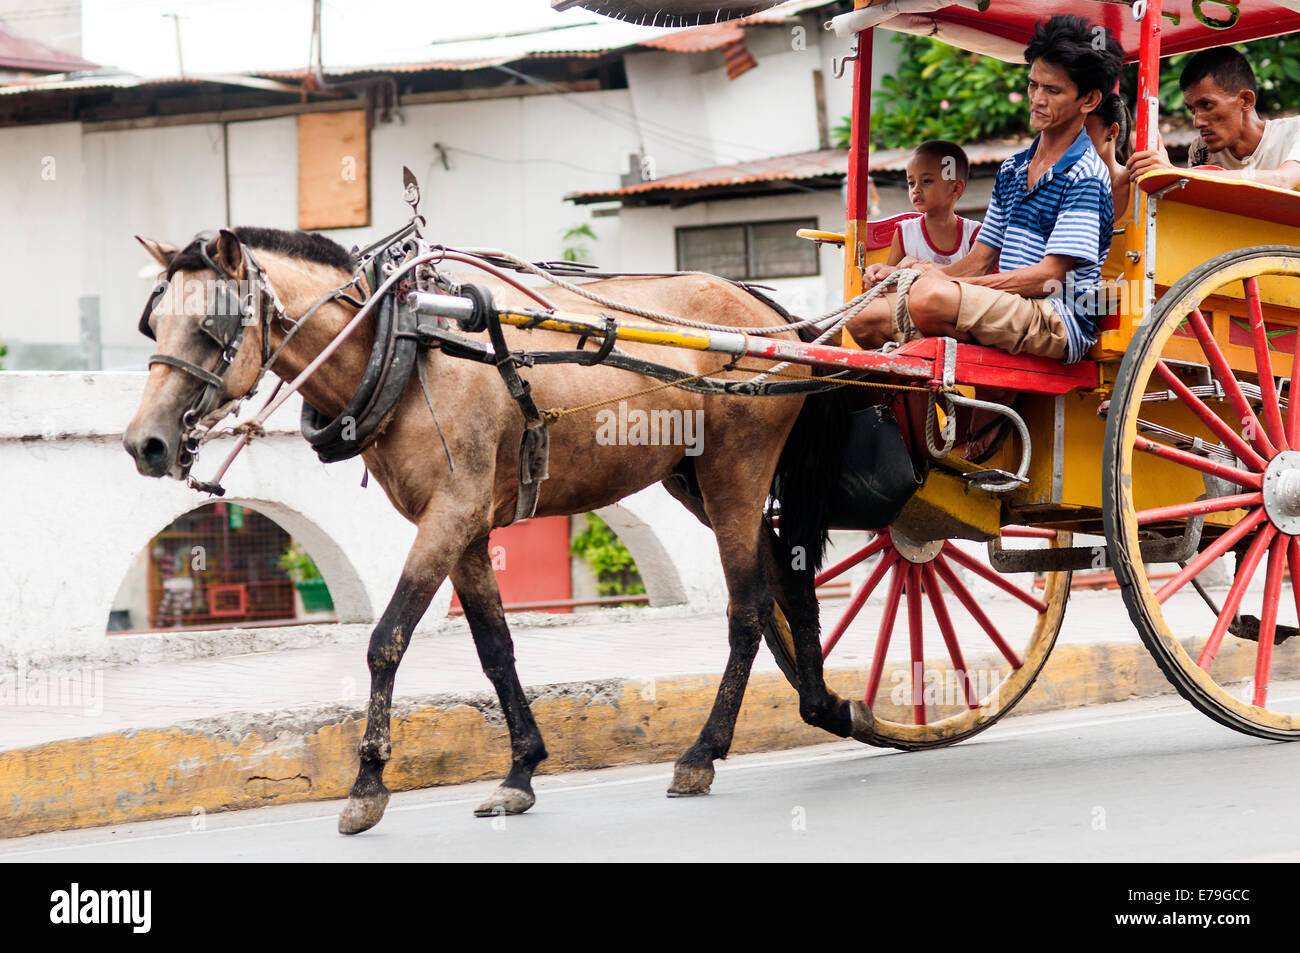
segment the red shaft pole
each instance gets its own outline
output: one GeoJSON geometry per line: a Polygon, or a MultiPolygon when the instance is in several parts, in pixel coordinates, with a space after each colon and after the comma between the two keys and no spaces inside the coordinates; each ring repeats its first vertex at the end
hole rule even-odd
{"type": "Polygon", "coordinates": [[[858,56],[854,63],[853,94],[851,118],[851,136],[847,182],[848,220],[863,221],[868,220],[870,207],[869,162],[872,49],[874,34],[873,28],[858,33],[858,56]]]}
{"type": "Polygon", "coordinates": [[[1162,0],[1148,0],[1146,11],[1140,24],[1141,32],[1139,51],[1139,80],[1136,116],[1138,150],[1155,149],[1158,135],[1158,106],[1160,41],[1162,14],[1162,0]]]}

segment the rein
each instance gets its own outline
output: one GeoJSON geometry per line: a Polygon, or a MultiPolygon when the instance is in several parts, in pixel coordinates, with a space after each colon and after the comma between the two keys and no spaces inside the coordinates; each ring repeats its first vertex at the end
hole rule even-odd
{"type": "MultiPolygon", "coordinates": [[[[543,363],[604,364],[665,382],[636,394],[674,386],[704,394],[765,395],[810,394],[857,382],[837,376],[769,381],[784,365],[748,380],[721,379],[711,375],[733,369],[734,362],[717,370],[688,376],[678,369],[633,357],[616,349],[618,323],[606,314],[601,331],[582,334],[575,350],[512,351],[505,339],[499,313],[485,287],[459,284],[436,269],[446,260],[473,266],[505,282],[551,313],[559,309],[547,297],[506,273],[498,265],[552,279],[559,286],[615,309],[677,324],[711,326],[616,304],[504,253],[429,246],[420,236],[419,189],[409,171],[404,169],[412,218],[405,226],[353,254],[357,261],[352,280],[320,297],[299,319],[291,320],[251,249],[234,232],[222,232],[237,241],[253,287],[242,299],[228,288],[236,279],[206,249],[217,233],[201,232],[171,262],[166,277],[169,283],[182,256],[193,251],[218,277],[219,305],[201,317],[199,328],[221,348],[216,364],[209,369],[166,354],[153,354],[148,365],[165,364],[197,378],[205,387],[182,415],[181,449],[174,470],[193,488],[221,497],[226,492],[220,482],[244,446],[263,433],[264,424],[342,345],[371,313],[376,313],[374,343],[360,385],[341,413],[331,421],[304,400],[300,430],[323,462],[336,462],[360,455],[380,437],[415,372],[452,470],[456,468],[429,395],[425,356],[430,349],[494,366],[523,417],[515,522],[535,514],[541,482],[548,478],[549,425],[563,417],[610,401],[564,410],[539,410],[517,369],[543,363]],[[306,321],[324,305],[339,299],[358,310],[331,342],[288,384],[279,383],[261,410],[251,419],[229,430],[215,431],[203,422],[249,397],[306,321]],[[237,357],[246,326],[256,321],[262,332],[261,368],[250,393],[218,405],[225,375],[237,357]],[[436,290],[473,300],[472,315],[454,320],[462,333],[488,332],[488,344],[457,333],[446,318],[423,324],[410,292],[436,290]],[[237,442],[209,483],[188,476],[201,444],[222,435],[237,435],[237,442]],[[285,338],[272,353],[269,333],[273,317],[285,330],[285,338]],[[599,347],[583,349],[588,337],[599,334],[599,347]],[[348,293],[364,289],[373,289],[359,301],[348,293]]],[[[739,332],[763,335],[819,325],[839,316],[825,338],[875,295],[868,293],[821,318],[739,332]]],[[[139,324],[141,332],[153,339],[149,318],[169,286],[161,283],[147,302],[139,324]]]]}

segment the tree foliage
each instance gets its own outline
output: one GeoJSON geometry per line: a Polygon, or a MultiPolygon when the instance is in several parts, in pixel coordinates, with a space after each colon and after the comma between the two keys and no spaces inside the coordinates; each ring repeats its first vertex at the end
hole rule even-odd
{"type": "MultiPolygon", "coordinates": [[[[964,51],[929,38],[896,33],[894,41],[902,47],[898,72],[885,76],[873,102],[871,144],[873,148],[911,148],[925,139],[942,138],[962,144],[1029,134],[1026,95],[1027,67],[964,51]]],[[[1237,45],[1254,67],[1259,87],[1259,112],[1264,115],[1300,109],[1300,33],[1237,45]]],[[[1166,116],[1181,119],[1186,117],[1178,80],[1190,54],[1180,54],[1162,61],[1160,97],[1166,116]]],[[[1120,88],[1131,104],[1136,92],[1137,66],[1128,66],[1120,88]]],[[[851,121],[847,116],[835,130],[837,147],[848,148],[851,121]]]]}
{"type": "Polygon", "coordinates": [[[587,529],[572,540],[570,550],[573,555],[581,557],[596,576],[599,594],[603,596],[642,594],[646,591],[635,562],[627,548],[602,519],[594,513],[586,513],[587,529]]]}

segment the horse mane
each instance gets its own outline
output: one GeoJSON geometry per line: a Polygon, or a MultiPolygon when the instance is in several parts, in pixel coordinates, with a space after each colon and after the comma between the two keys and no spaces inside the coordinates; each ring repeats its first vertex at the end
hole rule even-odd
{"type": "MultiPolygon", "coordinates": [[[[256,250],[263,250],[325,265],[349,272],[354,271],[355,261],[352,253],[324,235],[309,232],[246,226],[241,226],[231,229],[242,243],[256,250]]],[[[183,250],[173,260],[169,268],[170,274],[182,270],[200,270],[206,267],[197,251],[183,250]]]]}

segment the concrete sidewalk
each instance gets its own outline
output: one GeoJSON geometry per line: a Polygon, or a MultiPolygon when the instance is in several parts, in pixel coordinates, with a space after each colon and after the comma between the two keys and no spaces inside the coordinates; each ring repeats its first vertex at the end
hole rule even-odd
{"type": "MultiPolygon", "coordinates": [[[[166,661],[110,667],[68,666],[90,686],[103,679],[95,698],[78,704],[0,704],[0,750],[138,728],[156,727],[233,712],[260,712],[345,703],[363,706],[370,690],[366,654],[371,626],[332,626],[331,643],[316,648],[269,651],[183,661],[166,661]]],[[[518,671],[525,687],[608,679],[630,680],[721,673],[728,656],[725,613],[691,617],[674,607],[579,615],[546,619],[544,626],[511,619],[518,671]]],[[[457,619],[433,633],[417,633],[398,671],[394,698],[491,691],[465,622],[457,619]]],[[[1057,647],[1115,642],[1139,644],[1117,592],[1081,592],[1072,595],[1057,647]]],[[[880,607],[868,605],[850,628],[830,662],[837,667],[867,662],[879,622],[880,607]]],[[[823,603],[823,629],[828,630],[848,602],[841,598],[823,603]]],[[[765,644],[755,660],[755,673],[779,671],[765,644]]],[[[891,643],[890,658],[907,659],[907,640],[900,635],[891,643]]],[[[975,636],[974,626],[963,616],[955,619],[960,634],[975,636]]],[[[996,604],[1003,613],[1024,612],[1006,600],[996,604]]],[[[927,632],[927,647],[934,655],[937,636],[927,632]]],[[[1014,623],[1006,627],[1009,638],[1016,632],[1014,623]]],[[[66,667],[52,666],[51,675],[66,667]]]]}
{"type": "MultiPolygon", "coordinates": [[[[368,626],[329,632],[330,643],[321,647],[81,670],[90,691],[72,705],[47,683],[45,696],[0,698],[0,836],[345,795],[354,775],[369,686],[366,652],[368,626]]],[[[517,665],[551,755],[542,770],[556,771],[673,759],[690,744],[706,720],[727,655],[726,620],[722,614],[690,617],[671,607],[543,620],[512,619],[517,665]]],[[[394,791],[499,776],[508,768],[509,744],[501,715],[463,620],[415,637],[397,676],[393,723],[393,756],[385,780],[394,791]]],[[[1011,714],[1053,710],[1171,692],[1133,631],[1118,592],[1073,593],[1057,645],[1030,693],[1011,714]]],[[[732,746],[737,753],[824,742],[828,735],[801,722],[796,697],[765,646],[760,648],[732,746]]],[[[828,664],[828,682],[845,697],[861,696],[881,611],[869,605],[849,629],[828,664]]],[[[980,603],[1013,642],[1021,644],[1036,614],[1012,600],[981,597],[980,603]]],[[[959,639],[985,645],[966,652],[971,673],[992,667],[987,641],[967,615],[954,613],[959,639]]],[[[906,627],[900,619],[881,692],[905,679],[909,660],[906,627]]],[[[823,628],[829,631],[846,604],[841,598],[823,604],[823,628]]],[[[1197,616],[1197,602],[1179,598],[1166,607],[1169,614],[1197,616]]],[[[942,644],[927,623],[927,665],[943,656],[942,644]]],[[[37,685],[43,672],[19,673],[37,685]]]]}

